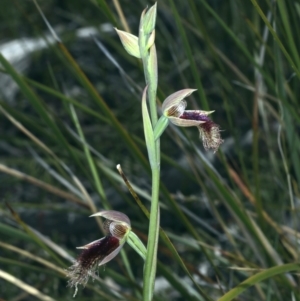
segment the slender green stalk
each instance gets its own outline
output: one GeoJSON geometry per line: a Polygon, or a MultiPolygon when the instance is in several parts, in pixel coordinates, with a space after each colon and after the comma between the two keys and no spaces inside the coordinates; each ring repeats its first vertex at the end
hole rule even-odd
{"type": "Polygon", "coordinates": [[[157,258],[157,251],[159,230],[160,216],[160,212],[158,199],[159,195],[159,183],[160,169],[159,168],[155,169],[152,169],[152,195],[150,217],[149,230],[148,235],[147,254],[146,258],[144,274],[143,299],[145,301],[152,300],[156,272],[157,258]]]}
{"type": "Polygon", "coordinates": [[[154,140],[153,130],[158,120],[157,115],[156,99],[157,85],[157,62],[156,51],[154,41],[155,34],[156,10],[156,4],[146,12],[145,10],[142,14],[140,23],[138,44],[140,54],[143,64],[145,77],[147,88],[147,94],[149,103],[151,120],[151,126],[145,99],[143,99],[143,115],[145,136],[150,163],[152,174],[152,190],[150,215],[147,250],[144,273],[143,298],[144,301],[151,301],[153,296],[155,278],[157,263],[157,253],[159,233],[160,217],[159,198],[160,164],[160,139],[154,140]]]}

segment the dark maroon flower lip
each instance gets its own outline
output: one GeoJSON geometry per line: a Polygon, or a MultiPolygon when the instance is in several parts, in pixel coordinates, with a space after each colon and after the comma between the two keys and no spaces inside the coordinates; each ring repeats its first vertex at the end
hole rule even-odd
{"type": "Polygon", "coordinates": [[[222,138],[221,140],[219,125],[215,124],[203,111],[198,111],[194,110],[196,111],[184,111],[179,117],[179,119],[196,121],[201,122],[203,122],[198,125],[197,125],[203,145],[206,150],[211,149],[215,152],[217,151],[219,147],[223,142],[222,138]]]}
{"type": "Polygon", "coordinates": [[[200,111],[185,111],[178,117],[181,119],[191,120],[200,121],[208,122],[211,121],[207,115],[200,113],[198,112],[200,111]]]}
{"type": "Polygon", "coordinates": [[[112,236],[113,235],[108,235],[102,239],[93,243],[86,248],[82,252],[79,256],[77,260],[81,263],[82,268],[89,268],[96,263],[101,263],[102,260],[110,254],[117,248],[118,248],[120,244],[120,240],[119,239],[112,236]]]}
{"type": "Polygon", "coordinates": [[[70,279],[67,286],[75,286],[75,287],[79,284],[85,285],[88,280],[90,272],[92,272],[94,268],[99,265],[107,258],[116,250],[120,247],[120,240],[112,235],[108,235],[101,239],[87,245],[85,247],[74,263],[67,271],[67,275],[70,279]]]}

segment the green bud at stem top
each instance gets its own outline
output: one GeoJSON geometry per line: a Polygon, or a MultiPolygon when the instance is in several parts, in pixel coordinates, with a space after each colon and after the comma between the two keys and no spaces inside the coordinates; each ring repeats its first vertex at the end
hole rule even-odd
{"type": "Polygon", "coordinates": [[[141,21],[142,23],[143,30],[145,35],[151,34],[155,27],[157,11],[157,3],[156,3],[151,7],[149,8],[143,16],[141,21]]]}

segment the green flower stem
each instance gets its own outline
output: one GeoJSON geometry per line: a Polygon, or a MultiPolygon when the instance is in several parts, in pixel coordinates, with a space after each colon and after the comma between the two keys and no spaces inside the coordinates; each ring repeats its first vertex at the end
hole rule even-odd
{"type": "MultiPolygon", "coordinates": [[[[155,278],[157,263],[157,254],[159,231],[160,218],[159,199],[160,163],[160,141],[158,138],[153,145],[153,143],[148,143],[151,139],[146,140],[149,157],[153,159],[150,163],[152,172],[152,188],[151,205],[148,238],[147,251],[144,271],[143,298],[144,301],[151,301],[153,296],[155,278]]],[[[139,33],[139,47],[144,69],[144,73],[147,87],[147,91],[152,127],[150,130],[153,131],[158,119],[157,114],[156,100],[157,84],[158,75],[157,74],[157,63],[156,50],[154,42],[154,30],[156,15],[156,4],[147,11],[144,11],[141,18],[139,33]]]]}
{"type": "MultiPolygon", "coordinates": [[[[157,252],[159,232],[160,217],[159,200],[159,191],[160,169],[160,141],[158,138],[155,142],[154,149],[150,149],[148,144],[147,147],[149,153],[155,153],[154,159],[155,158],[151,165],[152,175],[152,189],[151,204],[150,217],[148,237],[147,252],[145,264],[144,274],[143,297],[143,301],[151,301],[153,296],[154,284],[156,272],[157,258],[157,252]]],[[[151,105],[150,97],[153,97],[153,93],[150,91],[148,94],[148,100],[151,105]]],[[[153,122],[155,119],[152,114],[152,128],[153,126],[153,122]]],[[[151,80],[151,77],[149,77],[149,83],[146,84],[150,84],[151,80]]],[[[156,94],[155,97],[155,102],[151,102],[156,104],[156,94]]],[[[157,122],[157,116],[156,119],[157,122]]]]}
{"type": "Polygon", "coordinates": [[[156,273],[157,259],[157,252],[159,232],[160,214],[159,204],[158,200],[159,196],[159,185],[160,169],[158,168],[152,170],[152,195],[150,215],[150,219],[148,237],[147,252],[144,272],[144,276],[143,295],[143,301],[151,301],[153,296],[155,277],[156,273]]]}

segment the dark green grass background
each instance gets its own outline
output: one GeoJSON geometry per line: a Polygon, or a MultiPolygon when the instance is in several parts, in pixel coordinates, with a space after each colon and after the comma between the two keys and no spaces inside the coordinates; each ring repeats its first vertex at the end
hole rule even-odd
{"type": "MultiPolygon", "coordinates": [[[[193,277],[211,299],[215,300],[253,274],[270,267],[299,262],[299,185],[300,181],[299,142],[300,118],[299,93],[300,65],[299,46],[300,1],[229,1],[183,1],[159,1],[156,30],[156,45],[158,56],[159,87],[158,98],[161,103],[170,93],[185,88],[199,89],[188,100],[188,109],[216,110],[212,119],[221,126],[224,143],[216,155],[204,151],[196,128],[179,129],[170,126],[161,138],[162,159],[161,174],[161,226],[166,231],[193,277]]],[[[2,0],[0,12],[0,52],[8,60],[7,48],[15,60],[8,62],[1,58],[0,91],[0,248],[0,269],[56,300],[72,300],[73,290],[66,287],[67,280],[63,274],[11,249],[11,245],[64,269],[71,264],[67,257],[58,252],[58,246],[74,257],[78,253],[75,248],[104,236],[95,221],[88,218],[92,211],[74,179],[76,175],[98,209],[110,208],[124,212],[130,217],[134,230],[146,244],[149,221],[142,213],[119,178],[115,166],[119,163],[148,208],[151,181],[144,142],[140,101],[145,82],[140,62],[125,52],[113,27],[125,30],[125,24],[137,36],[140,13],[153,2],[122,0],[118,2],[124,17],[123,22],[114,1],[70,1],[38,1],[41,9],[63,43],[64,49],[52,42],[50,33],[32,1],[2,0]],[[47,146],[47,150],[9,120],[9,116],[22,124],[24,128],[47,146]],[[48,46],[30,52],[32,45],[47,40],[48,46]],[[34,230],[47,237],[57,248],[49,246],[34,230]],[[74,118],[78,121],[84,136],[80,138],[74,118]],[[7,43],[14,41],[19,48],[8,48],[7,43]],[[37,180],[50,184],[48,188],[37,184],[37,180]],[[71,103],[75,109],[76,119],[71,113],[71,103]],[[90,34],[83,36],[83,30],[91,29],[90,34]],[[104,53],[99,47],[99,42],[106,48],[104,53]],[[5,202],[15,211],[14,217],[5,202]],[[21,178],[12,171],[23,172],[21,178]],[[24,53],[16,57],[17,49],[24,53]]],[[[143,262],[128,246],[124,247],[131,269],[126,268],[126,261],[121,255],[99,270],[100,281],[90,281],[85,289],[80,288],[76,300],[140,300],[143,262]]],[[[166,245],[161,241],[157,257],[168,270],[158,269],[155,300],[203,300],[166,245]]],[[[245,291],[235,300],[300,300],[298,275],[295,271],[270,278],[245,291]]],[[[36,299],[0,276],[0,299],[11,301],[36,299]]]]}

